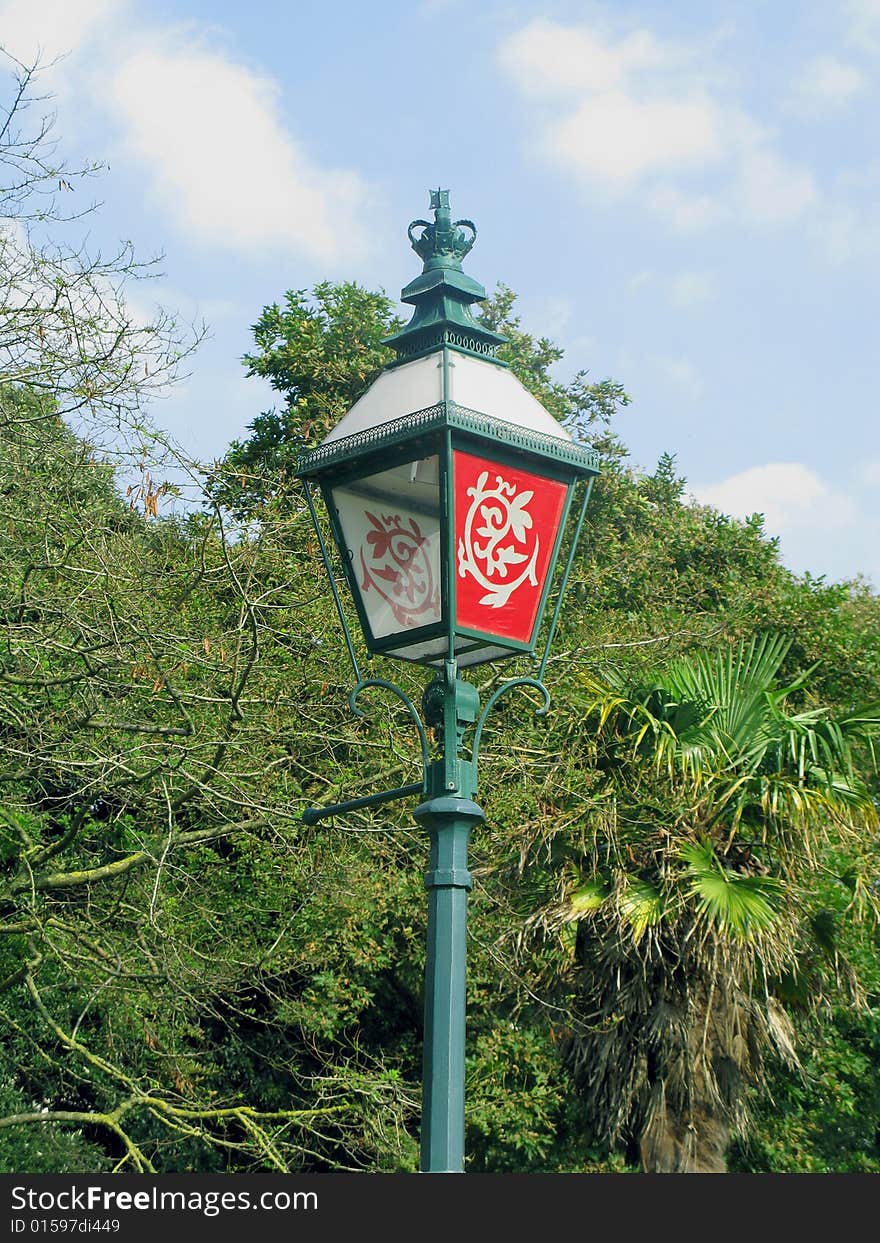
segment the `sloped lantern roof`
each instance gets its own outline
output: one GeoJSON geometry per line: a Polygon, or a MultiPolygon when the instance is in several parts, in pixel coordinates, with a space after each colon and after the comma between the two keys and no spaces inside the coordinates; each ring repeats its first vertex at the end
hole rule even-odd
{"type": "Polygon", "coordinates": [[[461,261],[473,245],[477,230],[467,219],[452,222],[447,189],[430,192],[435,223],[419,220],[409,226],[410,243],[424,261],[423,273],[402,290],[402,300],[416,307],[409,325],[385,341],[398,355],[317,447],[300,455],[298,474],[310,476],[339,462],[407,440],[414,434],[449,427],[491,436],[514,448],[536,451],[593,474],[599,468],[596,452],[578,444],[496,355],[506,338],[482,326],[470,308],[487,297],[484,287],[461,271],[461,261]]]}

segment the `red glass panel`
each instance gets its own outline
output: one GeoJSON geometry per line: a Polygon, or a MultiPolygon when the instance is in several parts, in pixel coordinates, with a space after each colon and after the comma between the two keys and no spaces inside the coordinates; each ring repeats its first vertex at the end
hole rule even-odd
{"type": "Polygon", "coordinates": [[[454,470],[457,625],[525,643],[530,643],[565,500],[566,484],[523,470],[459,451],[454,452],[454,470]]]}

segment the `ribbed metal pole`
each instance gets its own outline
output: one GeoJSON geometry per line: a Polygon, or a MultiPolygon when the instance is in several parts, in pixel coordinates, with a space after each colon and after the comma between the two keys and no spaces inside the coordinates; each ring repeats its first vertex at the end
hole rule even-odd
{"type": "Polygon", "coordinates": [[[427,1173],[464,1173],[465,1152],[465,1045],[467,900],[472,881],[468,866],[468,845],[472,828],[484,820],[484,814],[470,796],[476,790],[475,765],[458,757],[464,725],[474,721],[479,700],[474,689],[451,675],[444,686],[434,683],[433,719],[442,730],[443,758],[431,765],[429,791],[432,796],[414,811],[415,820],[430,834],[430,863],[425,878],[428,894],[428,920],[425,989],[421,1171],[427,1173]]]}

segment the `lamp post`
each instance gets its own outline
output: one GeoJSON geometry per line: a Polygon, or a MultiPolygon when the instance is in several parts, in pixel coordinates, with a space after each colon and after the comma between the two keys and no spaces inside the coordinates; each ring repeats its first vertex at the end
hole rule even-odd
{"type": "Polygon", "coordinates": [[[305,823],[407,796],[422,796],[413,816],[430,836],[421,1157],[422,1172],[463,1172],[464,1159],[465,950],[469,836],[485,816],[476,802],[478,750],[486,718],[500,697],[515,687],[534,687],[542,695],[542,714],[550,704],[543,676],[598,461],[593,451],[577,444],[496,355],[505,338],[480,324],[470,308],[485,299],[485,289],[461,270],[477,234],[472,221],[451,219],[448,190],[431,191],[434,221],[415,220],[409,227],[410,242],[424,264],[422,273],[402,290],[402,299],[415,307],[410,323],[386,341],[397,356],[318,446],[301,454],[298,467],[355,674],[349,705],[359,716],[358,697],[368,687],[382,687],[402,700],[418,732],[423,760],[423,781],[303,813],[305,823]],[[435,672],[423,695],[421,717],[406,693],[387,679],[363,678],[314,503],[313,485],[319,486],[368,652],[430,666],[435,672]],[[458,675],[462,669],[523,654],[534,654],[574,493],[581,486],[579,512],[536,677],[514,677],[496,689],[481,711],[478,691],[458,675]],[[431,757],[426,726],[434,731],[438,753],[431,757]],[[473,727],[470,748],[463,742],[473,727]]]}

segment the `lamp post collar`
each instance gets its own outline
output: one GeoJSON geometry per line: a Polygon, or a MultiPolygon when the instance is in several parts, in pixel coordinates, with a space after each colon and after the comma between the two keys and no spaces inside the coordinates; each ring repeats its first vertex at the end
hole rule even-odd
{"type": "Polygon", "coordinates": [[[472,305],[486,300],[486,288],[462,271],[462,261],[474,245],[477,233],[475,223],[464,218],[453,221],[448,188],[429,191],[434,222],[418,219],[409,224],[408,235],[411,246],[423,261],[423,271],[401,291],[401,299],[415,307],[411,321],[404,329],[385,340],[396,352],[397,358],[389,364],[391,368],[446,347],[477,356],[502,367],[507,365],[496,357],[497,349],[507,338],[484,327],[473,315],[472,305]]]}

